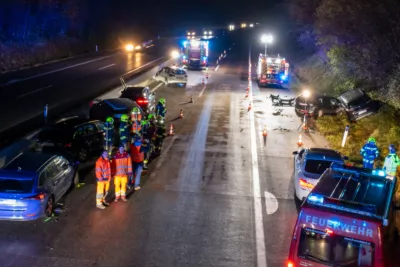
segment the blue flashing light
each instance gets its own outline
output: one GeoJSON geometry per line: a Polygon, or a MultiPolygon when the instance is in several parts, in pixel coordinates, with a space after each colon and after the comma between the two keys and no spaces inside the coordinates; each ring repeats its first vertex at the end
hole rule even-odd
{"type": "Polygon", "coordinates": [[[314,202],[318,204],[323,204],[324,202],[324,197],[316,194],[312,194],[312,193],[308,196],[308,200],[312,202],[314,202]]]}
{"type": "Polygon", "coordinates": [[[280,79],[281,77],[281,80],[286,80],[287,78],[287,76],[285,75],[281,75],[280,79]]]}
{"type": "Polygon", "coordinates": [[[183,45],[186,49],[187,43],[187,41],[184,41],[183,44],[183,45]]]}
{"type": "Polygon", "coordinates": [[[366,227],[367,225],[366,221],[365,223],[364,221],[362,224],[363,227],[366,227]]]}
{"type": "Polygon", "coordinates": [[[207,57],[203,57],[203,61],[206,61],[207,57]]]}
{"type": "Polygon", "coordinates": [[[386,177],[386,174],[384,170],[380,170],[376,169],[374,170],[372,170],[372,175],[378,175],[376,176],[386,177]]]}
{"type": "Polygon", "coordinates": [[[183,55],[183,59],[186,59],[186,57],[187,56],[183,55]]]}

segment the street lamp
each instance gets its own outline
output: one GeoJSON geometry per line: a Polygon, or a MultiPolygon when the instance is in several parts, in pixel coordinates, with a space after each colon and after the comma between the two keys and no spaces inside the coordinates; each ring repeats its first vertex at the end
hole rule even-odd
{"type": "Polygon", "coordinates": [[[265,56],[267,56],[267,51],[268,43],[272,43],[273,39],[272,35],[263,35],[261,38],[261,42],[265,44],[265,56]]]}

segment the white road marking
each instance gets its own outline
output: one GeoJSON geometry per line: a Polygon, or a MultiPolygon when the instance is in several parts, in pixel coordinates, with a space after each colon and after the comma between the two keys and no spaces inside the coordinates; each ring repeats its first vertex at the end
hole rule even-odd
{"type": "MultiPolygon", "coordinates": [[[[256,238],[257,265],[257,267],[267,267],[267,263],[265,245],[264,227],[263,220],[262,204],[260,184],[259,169],[257,149],[256,138],[257,138],[256,134],[255,117],[253,109],[249,110],[250,129],[251,149],[252,171],[254,207],[255,232],[256,238]]],[[[250,103],[253,103],[253,95],[251,92],[249,96],[250,103]]],[[[250,82],[250,89],[251,87],[251,80],[250,82]]]]}
{"type": "Polygon", "coordinates": [[[167,157],[168,153],[168,152],[171,148],[176,138],[178,138],[175,136],[177,135],[173,136],[171,141],[163,151],[163,152],[160,157],[159,161],[157,162],[156,169],[154,170],[158,170],[161,166],[167,157]]]}
{"type": "Polygon", "coordinates": [[[277,198],[271,193],[269,192],[264,192],[265,199],[266,205],[266,211],[267,215],[271,215],[275,213],[278,209],[278,205],[279,206],[277,198]]]}
{"type": "Polygon", "coordinates": [[[45,89],[47,89],[51,87],[52,87],[52,85],[48,85],[48,86],[43,87],[27,93],[21,95],[16,98],[19,99],[35,93],[41,91],[45,89]]]}
{"type": "Polygon", "coordinates": [[[217,71],[220,65],[217,65],[217,66],[214,71],[217,71]]]}
{"type": "Polygon", "coordinates": [[[199,97],[200,99],[203,94],[206,88],[206,85],[204,85],[199,95],[199,97]]]}
{"type": "Polygon", "coordinates": [[[151,88],[151,93],[155,92],[156,90],[160,88],[163,84],[164,83],[161,83],[155,87],[152,89],[151,88]]]}
{"type": "Polygon", "coordinates": [[[165,57],[161,57],[157,59],[156,59],[141,66],[126,73],[121,76],[123,76],[131,73],[146,66],[155,62],[159,60],[164,58],[165,57]]]}
{"type": "Polygon", "coordinates": [[[117,65],[114,63],[100,68],[98,69],[99,71],[104,69],[117,65]]]}
{"type": "Polygon", "coordinates": [[[69,66],[59,69],[43,73],[33,76],[21,79],[18,79],[10,81],[4,84],[1,84],[0,86],[6,86],[6,85],[18,83],[36,78],[44,76],[58,72],[73,68],[84,65],[94,62],[99,61],[113,56],[116,54],[112,54],[112,55],[107,56],[91,60],[69,66]]]}

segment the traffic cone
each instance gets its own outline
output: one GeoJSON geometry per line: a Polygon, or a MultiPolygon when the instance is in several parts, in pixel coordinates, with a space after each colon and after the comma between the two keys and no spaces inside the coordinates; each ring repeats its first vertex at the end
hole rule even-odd
{"type": "Polygon", "coordinates": [[[206,73],[206,79],[209,79],[208,73],[206,73]]]}
{"type": "Polygon", "coordinates": [[[252,109],[251,102],[250,100],[248,108],[248,112],[252,109]]]}
{"type": "Polygon", "coordinates": [[[169,136],[170,136],[174,135],[173,124],[171,124],[170,127],[169,136]]]}
{"type": "Polygon", "coordinates": [[[183,110],[181,108],[179,117],[182,118],[184,117],[183,112],[183,110]]]}
{"type": "Polygon", "coordinates": [[[202,85],[204,85],[205,84],[204,77],[202,80],[202,85]]]}
{"type": "Polygon", "coordinates": [[[250,86],[248,84],[246,91],[247,92],[251,91],[250,90],[250,86]]]}
{"type": "Polygon", "coordinates": [[[302,137],[302,136],[300,133],[297,144],[299,147],[303,146],[302,137]]]}
{"type": "Polygon", "coordinates": [[[249,91],[246,91],[245,99],[246,98],[247,99],[249,95],[249,91]]]}
{"type": "Polygon", "coordinates": [[[263,130],[263,133],[262,133],[265,138],[267,135],[267,127],[265,126],[263,130]]]}
{"type": "Polygon", "coordinates": [[[194,103],[193,98],[193,96],[191,96],[189,102],[190,103],[194,103]]]}

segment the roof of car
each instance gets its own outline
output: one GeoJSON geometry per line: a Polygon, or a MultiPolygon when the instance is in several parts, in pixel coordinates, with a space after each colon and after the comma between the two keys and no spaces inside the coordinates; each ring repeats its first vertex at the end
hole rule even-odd
{"type": "Polygon", "coordinates": [[[126,90],[142,90],[148,87],[143,86],[139,86],[127,85],[125,89],[126,90]]]}
{"type": "Polygon", "coordinates": [[[350,102],[351,101],[361,97],[362,96],[366,94],[360,89],[355,89],[346,92],[341,95],[340,96],[339,98],[346,103],[350,102]]]}
{"type": "Polygon", "coordinates": [[[323,148],[311,148],[309,149],[308,149],[306,157],[308,158],[306,159],[314,159],[319,160],[323,159],[324,160],[339,161],[343,161],[342,155],[337,151],[331,149],[323,148]]]}
{"type": "Polygon", "coordinates": [[[103,100],[103,102],[109,105],[112,109],[117,110],[125,110],[133,106],[136,106],[134,101],[131,100],[127,98],[112,98],[114,99],[109,99],[103,100]]]}
{"type": "Polygon", "coordinates": [[[3,170],[14,171],[36,172],[40,167],[50,159],[55,156],[54,154],[42,153],[28,152],[24,152],[19,155],[10,162],[4,167],[3,166],[3,170]]]}
{"type": "Polygon", "coordinates": [[[73,117],[69,118],[62,119],[57,122],[56,121],[56,126],[66,128],[72,128],[76,126],[80,125],[84,123],[90,122],[91,120],[87,118],[73,117]]]}

